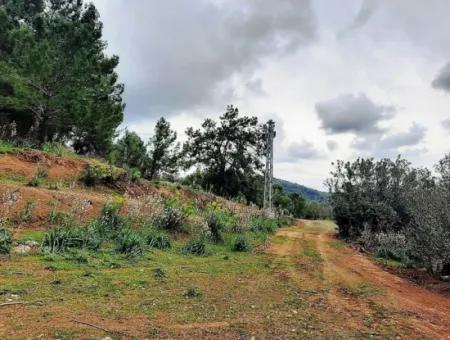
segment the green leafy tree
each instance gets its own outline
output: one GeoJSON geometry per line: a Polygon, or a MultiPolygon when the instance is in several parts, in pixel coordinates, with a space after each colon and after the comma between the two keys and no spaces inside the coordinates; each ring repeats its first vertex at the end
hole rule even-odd
{"type": "Polygon", "coordinates": [[[163,118],[160,118],[156,124],[155,128],[154,135],[150,140],[148,146],[149,151],[145,174],[146,177],[151,180],[157,177],[166,176],[173,176],[178,170],[180,153],[179,150],[179,144],[176,142],[177,138],[177,133],[171,129],[170,123],[163,118]]]}
{"type": "Polygon", "coordinates": [[[135,132],[131,132],[126,129],[124,136],[121,138],[114,144],[112,153],[111,153],[110,157],[113,163],[124,168],[137,169],[142,172],[145,168],[147,153],[145,145],[143,141],[135,132]]]}
{"type": "Polygon", "coordinates": [[[207,118],[203,123],[200,129],[189,128],[186,132],[189,140],[184,144],[184,152],[187,158],[187,166],[194,165],[201,168],[204,174],[202,186],[222,196],[235,197],[243,195],[250,201],[255,201],[259,190],[256,179],[257,175],[261,173],[262,167],[261,159],[265,146],[264,130],[263,126],[259,125],[256,117],[239,116],[239,110],[230,105],[224,114],[219,119],[219,123],[207,118]]]}
{"type": "Polygon", "coordinates": [[[102,39],[102,27],[98,13],[92,4],[84,5],[82,0],[13,0],[2,0],[0,4],[0,34],[2,41],[0,45],[0,111],[3,117],[2,123],[16,121],[18,137],[27,138],[39,144],[49,141],[71,141],[77,152],[84,153],[94,152],[105,153],[108,149],[116,129],[123,119],[122,85],[117,83],[117,75],[114,70],[118,64],[117,56],[107,57],[104,52],[106,44],[102,39]]]}

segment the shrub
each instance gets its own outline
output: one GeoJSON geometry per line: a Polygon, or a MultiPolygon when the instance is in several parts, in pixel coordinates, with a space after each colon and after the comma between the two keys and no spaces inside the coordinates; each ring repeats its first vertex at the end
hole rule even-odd
{"type": "Polygon", "coordinates": [[[221,231],[224,227],[224,225],[217,214],[213,212],[211,212],[206,215],[205,220],[208,227],[210,234],[211,232],[211,237],[214,243],[221,243],[223,242],[223,238],[221,232],[221,231]]]}
{"type": "Polygon", "coordinates": [[[121,231],[118,235],[116,239],[116,251],[125,254],[132,256],[139,255],[143,254],[144,250],[144,242],[140,234],[133,230],[129,229],[126,229],[121,231]]]}
{"type": "Polygon", "coordinates": [[[185,216],[178,208],[167,206],[164,210],[162,215],[156,220],[158,227],[171,232],[180,232],[185,221],[185,216]]]}
{"type": "Polygon", "coordinates": [[[244,252],[248,251],[251,249],[251,245],[247,237],[243,235],[238,235],[234,240],[232,244],[232,249],[233,251],[244,252]]]}
{"type": "Polygon", "coordinates": [[[150,229],[144,233],[144,238],[145,242],[149,247],[153,248],[162,249],[166,249],[171,247],[171,244],[169,236],[164,233],[154,230],[150,229]]]}
{"type": "Polygon", "coordinates": [[[264,217],[257,217],[253,219],[251,226],[251,230],[254,232],[273,233],[274,233],[277,228],[278,225],[276,220],[264,217]]]}
{"type": "Polygon", "coordinates": [[[190,298],[193,298],[201,296],[201,294],[200,290],[196,287],[190,287],[192,288],[188,288],[183,294],[183,296],[190,298]]]}
{"type": "Polygon", "coordinates": [[[52,253],[63,252],[70,248],[97,250],[103,241],[96,231],[91,228],[63,227],[58,227],[51,230],[45,234],[42,243],[42,248],[47,251],[52,253]]]}
{"type": "Polygon", "coordinates": [[[384,232],[376,234],[377,250],[377,255],[384,258],[388,259],[399,260],[405,263],[409,262],[408,259],[408,248],[409,246],[406,238],[404,234],[398,233],[382,233],[384,232]]]}
{"type": "Polygon", "coordinates": [[[12,236],[9,230],[5,227],[4,228],[3,223],[0,222],[0,254],[9,254],[9,253],[11,249],[12,241],[12,236]]]}
{"type": "Polygon", "coordinates": [[[100,218],[94,221],[93,224],[94,228],[103,236],[107,238],[114,238],[122,229],[126,229],[128,226],[128,219],[119,216],[119,211],[124,203],[124,201],[121,197],[117,197],[112,201],[110,201],[104,204],[101,214],[100,218]]]}
{"type": "Polygon", "coordinates": [[[182,249],[182,253],[185,255],[190,255],[201,256],[206,255],[207,251],[206,247],[206,243],[205,239],[203,235],[194,238],[190,240],[186,243],[182,249]]]}
{"type": "Polygon", "coordinates": [[[127,173],[122,169],[120,169],[114,166],[103,163],[97,161],[91,160],[82,177],[82,179],[86,186],[95,186],[101,184],[110,184],[114,183],[120,179],[127,177],[127,173]]]}

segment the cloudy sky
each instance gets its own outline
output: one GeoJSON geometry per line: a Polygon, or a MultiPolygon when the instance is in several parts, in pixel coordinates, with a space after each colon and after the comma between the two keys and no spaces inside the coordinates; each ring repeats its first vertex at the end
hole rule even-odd
{"type": "Polygon", "coordinates": [[[450,150],[450,1],[445,0],[166,0],[94,0],[100,12],[109,51],[120,56],[119,75],[126,88],[126,125],[146,139],[151,135],[155,121],[162,116],[167,117],[182,136],[187,126],[198,126],[204,117],[218,117],[228,104],[234,104],[245,114],[257,116],[263,120],[274,119],[277,123],[275,176],[320,189],[331,168],[330,163],[337,159],[351,160],[359,156],[394,157],[400,153],[418,166],[430,166],[450,150]]]}

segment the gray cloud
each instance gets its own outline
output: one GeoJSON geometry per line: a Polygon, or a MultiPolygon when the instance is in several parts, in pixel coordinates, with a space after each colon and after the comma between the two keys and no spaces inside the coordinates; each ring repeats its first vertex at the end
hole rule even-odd
{"type": "Polygon", "coordinates": [[[400,153],[399,148],[401,148],[406,152],[416,152],[413,150],[423,152],[423,148],[421,149],[415,147],[424,140],[426,133],[426,128],[415,123],[406,131],[404,132],[386,134],[377,134],[366,136],[361,136],[356,138],[353,143],[352,146],[358,150],[363,152],[367,152],[368,154],[380,157],[392,157],[400,153]]]}
{"type": "Polygon", "coordinates": [[[426,133],[426,128],[421,126],[414,122],[408,131],[395,134],[389,135],[381,139],[379,146],[384,149],[393,149],[404,146],[412,146],[416,145],[421,142],[424,138],[426,133]]]}
{"type": "Polygon", "coordinates": [[[297,142],[294,142],[288,145],[288,147],[278,150],[277,157],[277,161],[284,162],[295,162],[300,160],[304,160],[317,159],[323,156],[321,153],[311,142],[303,141],[301,143],[297,142]]]}
{"type": "MultiPolygon", "coordinates": [[[[119,71],[121,79],[126,85],[125,97],[127,104],[127,117],[133,119],[171,113],[181,109],[188,110],[219,101],[225,105],[233,98],[234,92],[229,83],[231,77],[244,73],[250,78],[262,59],[271,56],[282,56],[293,52],[314,39],[316,31],[316,20],[311,7],[310,0],[286,0],[282,1],[262,0],[250,0],[246,1],[232,0],[223,3],[204,0],[184,0],[162,1],[158,0],[138,1],[118,0],[114,1],[96,0],[105,25],[105,35],[110,44],[111,52],[120,51],[121,60],[119,71]]],[[[252,84],[258,88],[258,83],[252,84]]]]}
{"type": "Polygon", "coordinates": [[[367,23],[373,15],[381,3],[380,0],[364,0],[362,3],[359,11],[352,21],[351,25],[338,34],[338,38],[343,38],[352,32],[362,27],[367,24],[367,23]]]}
{"type": "Polygon", "coordinates": [[[435,78],[432,82],[432,87],[434,88],[443,90],[447,92],[450,92],[450,63],[448,63],[443,67],[441,68],[435,78]]]}
{"type": "Polygon", "coordinates": [[[315,107],[319,118],[322,122],[322,126],[328,134],[335,134],[351,132],[357,134],[363,133],[366,134],[377,134],[381,133],[383,129],[379,127],[379,123],[392,117],[394,108],[390,106],[385,106],[376,104],[369,99],[365,94],[362,93],[356,96],[351,94],[345,94],[330,100],[317,103],[315,107]]]}
{"type": "Polygon", "coordinates": [[[449,132],[450,132],[450,119],[446,119],[441,122],[443,128],[449,132]]]}

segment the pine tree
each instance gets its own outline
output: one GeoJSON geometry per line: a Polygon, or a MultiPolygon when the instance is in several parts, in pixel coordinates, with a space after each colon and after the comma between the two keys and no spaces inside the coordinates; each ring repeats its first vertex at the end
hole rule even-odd
{"type": "Polygon", "coordinates": [[[122,102],[123,85],[117,83],[118,77],[114,70],[118,64],[117,56],[107,57],[104,52],[106,44],[102,39],[102,25],[94,5],[84,5],[82,0],[22,0],[18,1],[2,0],[0,4],[0,18],[7,19],[0,24],[0,35],[3,39],[0,45],[0,111],[5,120],[16,121],[21,138],[28,138],[39,144],[49,141],[70,141],[79,153],[95,152],[103,154],[108,150],[116,129],[123,119],[124,106],[122,102]]]}
{"type": "Polygon", "coordinates": [[[148,147],[149,147],[148,162],[145,175],[149,180],[162,176],[171,176],[175,175],[178,169],[180,153],[179,150],[179,144],[176,143],[177,137],[177,133],[171,129],[170,123],[163,118],[158,120],[155,129],[154,136],[150,139],[148,147]]]}

